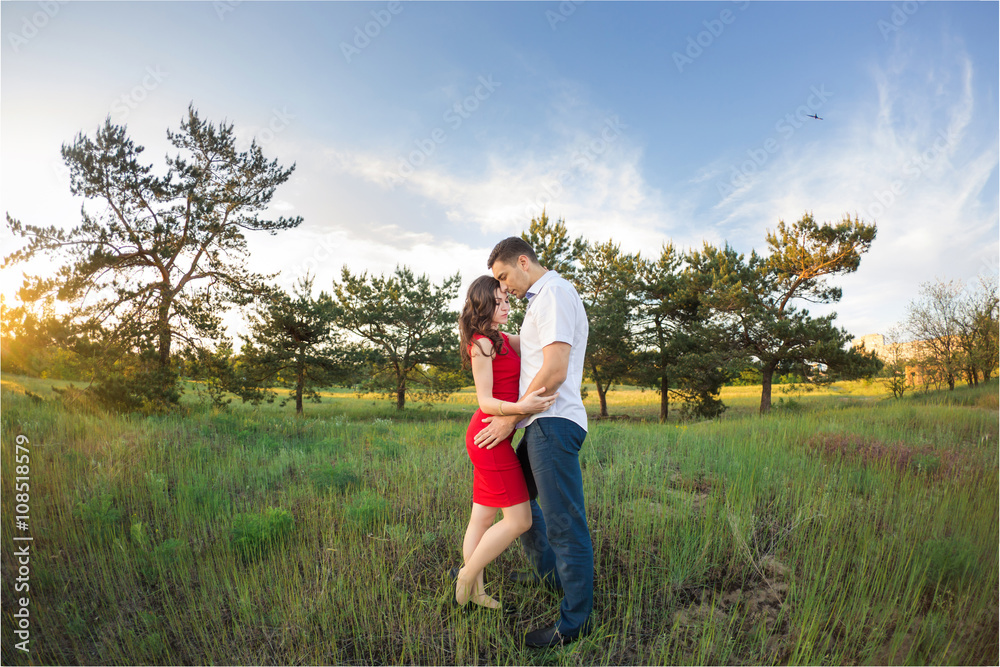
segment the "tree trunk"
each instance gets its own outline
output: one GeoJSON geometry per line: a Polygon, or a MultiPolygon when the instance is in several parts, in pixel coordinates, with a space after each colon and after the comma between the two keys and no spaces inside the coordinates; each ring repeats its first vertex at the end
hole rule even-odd
{"type": "Polygon", "coordinates": [[[668,378],[666,374],[661,375],[661,386],[660,390],[661,394],[660,409],[660,414],[659,419],[660,423],[665,423],[668,417],[669,403],[669,395],[668,378]]]}
{"type": "Polygon", "coordinates": [[[947,383],[950,391],[955,389],[955,376],[952,372],[948,372],[947,377],[947,383]]]}
{"type": "Polygon", "coordinates": [[[169,323],[169,315],[170,301],[165,301],[160,304],[158,311],[157,325],[159,361],[161,367],[169,367],[170,357],[171,337],[169,323]]]}
{"type": "Polygon", "coordinates": [[[762,369],[762,388],[761,401],[759,409],[759,415],[767,414],[771,408],[772,381],[774,372],[777,364],[773,362],[766,365],[762,369]]]}
{"type": "Polygon", "coordinates": [[[607,392],[607,388],[595,375],[595,384],[599,398],[600,410],[600,416],[607,418],[608,414],[606,396],[607,392]]]}
{"type": "Polygon", "coordinates": [[[305,365],[304,360],[301,356],[298,361],[297,376],[296,393],[295,397],[296,403],[296,416],[298,417],[303,416],[303,403],[302,398],[304,390],[305,378],[305,365]]]}
{"type": "Polygon", "coordinates": [[[403,410],[405,406],[405,380],[398,383],[397,388],[397,410],[403,410]]]}

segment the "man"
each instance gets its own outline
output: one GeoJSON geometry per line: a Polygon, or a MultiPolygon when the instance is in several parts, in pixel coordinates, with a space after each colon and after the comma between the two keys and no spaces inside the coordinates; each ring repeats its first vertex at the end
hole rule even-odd
{"type": "Polygon", "coordinates": [[[533,526],[519,538],[535,571],[531,578],[564,590],[558,621],[524,636],[527,647],[547,647],[565,644],[591,631],[590,617],[593,605],[593,550],[585,513],[579,452],[587,433],[587,416],[580,393],[589,326],[581,299],[572,284],[554,272],[541,267],[531,246],[519,237],[510,237],[495,245],[487,264],[506,291],[529,301],[520,333],[521,361],[520,396],[545,386],[547,395],[559,391],[555,404],[548,411],[530,416],[517,423],[519,417],[495,416],[483,420],[490,423],[475,438],[476,446],[490,448],[501,442],[517,427],[526,427],[524,437],[538,493],[538,500],[531,502],[533,526]]]}

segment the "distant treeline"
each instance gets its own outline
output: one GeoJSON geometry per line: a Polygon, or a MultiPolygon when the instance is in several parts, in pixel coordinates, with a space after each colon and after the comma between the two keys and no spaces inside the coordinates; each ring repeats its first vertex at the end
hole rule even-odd
{"type": "MultiPolygon", "coordinates": [[[[448,309],[462,281],[458,273],[437,284],[401,265],[390,275],[353,274],[345,267],[329,291],[314,292],[313,277],[302,278],[289,293],[272,285],[273,278],[246,270],[246,232],[276,233],[300,225],[302,218],[261,219],[274,193],[295,170],[265,159],[257,143],[239,153],[232,125],[204,122],[192,105],[177,131],[166,132],[176,150],[163,177],[139,160],[143,149],[108,119],[92,139],[81,133],[61,151],[70,171],[70,191],[98,204],[72,230],[23,224],[7,214],[8,227],[29,242],[5,258],[5,266],[46,254],[62,267],[53,277],[27,278],[14,308],[4,303],[3,371],[87,381],[86,391],[106,407],[117,410],[168,411],[178,405],[182,377],[198,380],[210,401],[224,405],[231,393],[249,402],[274,401],[273,387],[284,387],[300,414],[305,399],[319,400],[317,388],[340,385],[392,395],[402,410],[408,398],[440,397],[472,382],[459,365],[456,313],[448,309]],[[239,354],[222,326],[221,314],[233,307],[246,314],[247,328],[239,354]]],[[[681,252],[667,242],[652,256],[623,252],[618,244],[569,238],[564,220],[552,223],[544,211],[522,235],[535,249],[542,265],[557,271],[578,286],[591,322],[585,370],[597,389],[602,414],[607,414],[606,392],[621,383],[651,387],[661,394],[660,418],[665,420],[673,398],[688,416],[713,417],[725,410],[718,393],[723,384],[753,377],[762,386],[761,413],[771,409],[771,385],[782,376],[816,383],[875,375],[883,365],[876,355],[848,347],[852,335],[834,325],[834,315],[814,317],[798,303],[836,303],[842,295],[827,279],[855,271],[876,237],[876,225],[847,217],[836,223],[818,223],[808,212],[791,225],[781,221],[766,236],[767,253],[742,255],[726,244],[681,252]]],[[[524,312],[518,303],[510,322],[516,328],[524,312]]]]}

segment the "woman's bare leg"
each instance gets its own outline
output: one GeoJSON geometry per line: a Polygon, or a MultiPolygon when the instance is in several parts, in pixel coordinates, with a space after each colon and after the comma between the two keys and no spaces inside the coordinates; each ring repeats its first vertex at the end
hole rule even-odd
{"type": "MultiPolygon", "coordinates": [[[[492,508],[474,503],[463,542],[463,559],[466,563],[472,556],[484,535],[494,522],[498,508],[492,508]]],[[[493,608],[497,607],[500,603],[485,593],[483,570],[479,572],[474,591],[471,597],[477,604],[493,608]]],[[[460,598],[457,594],[456,599],[470,600],[470,595],[464,595],[460,598]]]]}
{"type": "MultiPolygon", "coordinates": [[[[484,568],[509,546],[513,541],[531,526],[531,511],[528,501],[508,508],[504,508],[502,520],[490,526],[481,536],[471,554],[465,553],[465,566],[459,571],[456,586],[456,601],[463,605],[472,598],[482,580],[484,568]]],[[[477,515],[477,508],[482,508],[482,512],[478,514],[480,519],[490,511],[495,518],[495,509],[473,504],[473,519],[470,519],[470,528],[477,515]]],[[[499,606],[487,603],[483,606],[499,606]]]]}

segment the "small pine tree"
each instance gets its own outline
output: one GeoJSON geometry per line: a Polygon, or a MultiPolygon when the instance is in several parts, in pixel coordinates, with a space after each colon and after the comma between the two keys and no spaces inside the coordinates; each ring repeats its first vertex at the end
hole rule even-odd
{"type": "Polygon", "coordinates": [[[280,290],[273,292],[259,313],[250,318],[250,334],[245,340],[234,374],[234,390],[246,401],[258,403],[262,400],[273,401],[275,394],[270,387],[279,386],[289,389],[287,400],[294,400],[297,416],[303,415],[303,398],[320,403],[318,388],[330,386],[344,379],[349,373],[335,328],[336,312],[332,296],[322,291],[317,298],[312,296],[313,277],[306,275],[295,284],[292,296],[280,290]]]}

